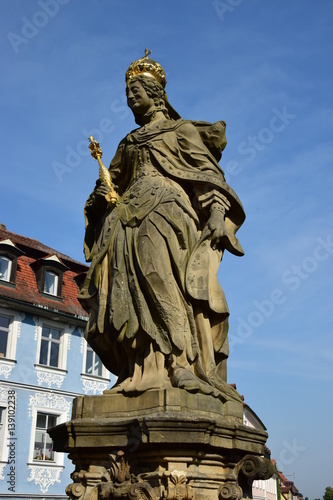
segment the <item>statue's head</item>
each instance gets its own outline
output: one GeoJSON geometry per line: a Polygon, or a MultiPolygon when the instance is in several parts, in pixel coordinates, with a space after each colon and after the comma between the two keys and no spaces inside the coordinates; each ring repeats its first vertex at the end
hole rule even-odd
{"type": "MultiPolygon", "coordinates": [[[[153,104],[155,111],[162,111],[166,117],[176,119],[181,118],[169,103],[167,97],[165,90],[166,80],[166,75],[161,65],[148,57],[150,52],[145,49],[145,55],[140,59],[131,63],[125,75],[126,85],[126,91],[128,98],[131,93],[131,89],[140,86],[143,88],[149,99],[153,99],[153,104]]],[[[129,103],[135,117],[135,121],[141,126],[143,123],[142,114],[139,113],[141,112],[129,103]]]]}
{"type": "Polygon", "coordinates": [[[131,79],[126,87],[127,101],[134,115],[136,122],[141,126],[144,122],[144,116],[148,113],[155,113],[158,111],[162,111],[166,118],[169,118],[168,111],[165,102],[165,92],[162,86],[153,78],[142,75],[140,75],[131,79]]]}

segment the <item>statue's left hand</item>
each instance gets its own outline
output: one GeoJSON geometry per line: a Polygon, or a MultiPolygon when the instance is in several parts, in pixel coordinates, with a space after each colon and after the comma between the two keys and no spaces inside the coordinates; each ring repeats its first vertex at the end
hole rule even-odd
{"type": "Polygon", "coordinates": [[[107,196],[110,192],[110,188],[106,183],[98,181],[94,190],[92,194],[93,203],[95,211],[103,213],[107,208],[107,196]]]}
{"type": "Polygon", "coordinates": [[[211,233],[211,244],[213,249],[216,249],[219,245],[223,237],[227,236],[227,233],[223,214],[217,210],[212,210],[210,217],[207,223],[207,227],[211,233]]]}

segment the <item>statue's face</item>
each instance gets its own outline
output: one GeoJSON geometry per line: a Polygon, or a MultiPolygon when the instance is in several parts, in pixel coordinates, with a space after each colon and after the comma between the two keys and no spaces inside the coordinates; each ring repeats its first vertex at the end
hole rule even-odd
{"type": "Polygon", "coordinates": [[[154,106],[154,100],[148,96],[145,90],[139,81],[135,81],[132,83],[130,83],[127,89],[127,101],[128,105],[133,112],[137,114],[144,114],[150,109],[154,106]]]}

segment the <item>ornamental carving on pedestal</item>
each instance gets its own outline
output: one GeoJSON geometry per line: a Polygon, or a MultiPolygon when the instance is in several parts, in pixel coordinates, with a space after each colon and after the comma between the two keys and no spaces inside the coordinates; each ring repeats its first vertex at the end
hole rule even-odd
{"type": "Polygon", "coordinates": [[[144,473],[137,476],[130,471],[130,466],[123,451],[119,451],[114,455],[110,455],[110,466],[108,469],[98,466],[90,466],[88,470],[82,470],[79,472],[73,472],[72,477],[74,482],[66,488],[66,494],[73,500],[112,500],[120,498],[124,500],[157,500],[160,498],[167,500],[195,500],[195,492],[188,483],[187,473],[184,471],[173,470],[162,473],[144,473]],[[161,497],[157,494],[155,489],[150,483],[159,488],[163,482],[162,490],[163,492],[161,497]]]}
{"type": "Polygon", "coordinates": [[[164,476],[166,476],[168,480],[167,495],[165,498],[168,500],[191,500],[195,498],[194,491],[188,483],[187,474],[183,471],[174,470],[170,472],[165,472],[164,476]]]}
{"type": "Polygon", "coordinates": [[[238,483],[241,487],[243,492],[243,496],[251,497],[252,493],[252,484],[254,480],[266,480],[270,478],[274,473],[274,467],[270,460],[263,457],[250,455],[246,455],[239,463],[236,468],[238,473],[238,483]]]}
{"type": "Polygon", "coordinates": [[[73,472],[72,477],[74,482],[66,487],[66,493],[71,500],[111,500],[121,498],[124,500],[134,500],[138,499],[151,500],[158,500],[153,487],[147,481],[141,481],[134,475],[130,473],[130,468],[126,459],[123,451],[119,451],[116,455],[110,455],[110,469],[98,466],[90,466],[88,470],[82,470],[79,472],[73,472]]]}
{"type": "Polygon", "coordinates": [[[242,498],[252,498],[252,484],[254,480],[266,480],[273,476],[274,471],[274,467],[270,460],[261,456],[247,455],[236,465],[234,472],[234,478],[229,478],[219,487],[219,500],[239,500],[242,498]]]}
{"type": "Polygon", "coordinates": [[[229,481],[230,482],[226,482],[220,487],[219,492],[219,500],[240,500],[242,497],[242,490],[240,486],[235,482],[229,481]]]}

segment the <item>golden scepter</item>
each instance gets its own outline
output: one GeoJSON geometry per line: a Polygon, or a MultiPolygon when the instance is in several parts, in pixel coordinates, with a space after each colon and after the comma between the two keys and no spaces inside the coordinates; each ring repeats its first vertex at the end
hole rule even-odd
{"type": "Polygon", "coordinates": [[[109,170],[106,168],[101,159],[102,155],[103,154],[99,143],[95,140],[94,140],[93,136],[89,136],[89,142],[90,140],[89,148],[92,156],[95,160],[97,159],[99,166],[99,177],[101,182],[106,184],[110,188],[110,192],[105,195],[105,198],[109,205],[113,205],[117,202],[119,198],[118,194],[115,190],[113,185],[111,176],[109,170]]]}

